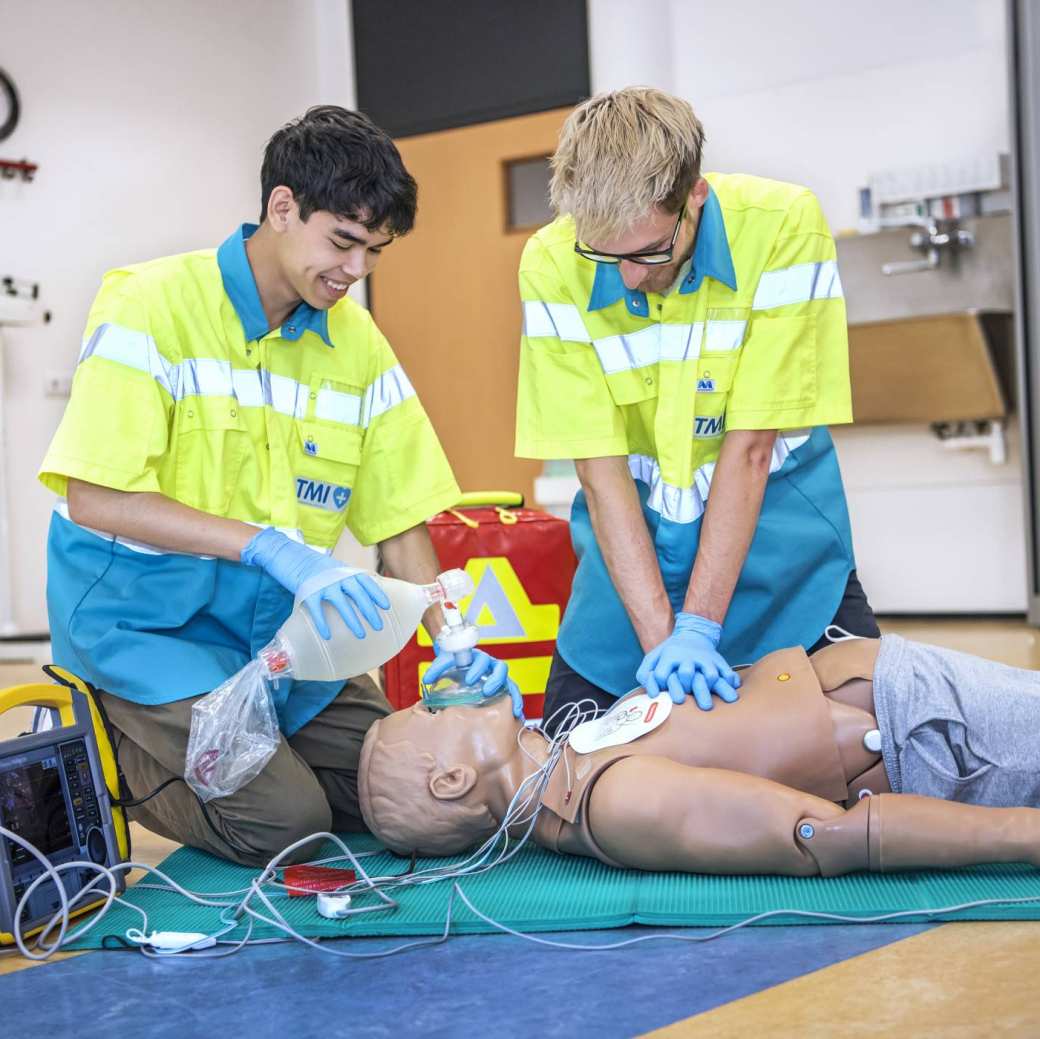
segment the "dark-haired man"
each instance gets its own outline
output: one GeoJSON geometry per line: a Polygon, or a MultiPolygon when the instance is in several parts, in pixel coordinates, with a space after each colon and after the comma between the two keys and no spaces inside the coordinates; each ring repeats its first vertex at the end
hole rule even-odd
{"type": "MultiPolygon", "coordinates": [[[[48,601],[55,660],[99,687],[117,738],[119,760],[135,797],[147,796],[183,770],[193,699],[221,684],[265,645],[292,608],[294,595],[306,580],[340,565],[329,554],[346,525],[363,544],[377,543],[389,574],[428,583],[439,569],[423,521],[457,501],[459,489],[428,418],[390,347],[365,310],[345,298],[350,285],[372,271],[382,250],[414,225],[417,189],[391,140],[362,114],[322,105],[273,134],[263,160],[261,223],[236,229],[220,247],[109,271],[92,308],[68,408],[41,469],[40,480],[59,495],[48,544],[48,601]]],[[[261,863],[296,838],[320,830],[358,828],[356,768],[364,732],[390,705],[366,675],[346,683],[280,682],[274,696],[284,738],[263,773],[237,793],[202,806],[183,782],[166,786],[130,814],[158,833],[246,863],[261,863]]],[[[331,603],[357,635],[381,626],[386,597],[366,575],[356,572],[306,600],[322,629],[322,599],[331,603]]],[[[480,654],[478,670],[499,690],[507,680],[505,665],[480,654]]],[[[432,610],[423,620],[435,634],[443,618],[432,610]]]]}

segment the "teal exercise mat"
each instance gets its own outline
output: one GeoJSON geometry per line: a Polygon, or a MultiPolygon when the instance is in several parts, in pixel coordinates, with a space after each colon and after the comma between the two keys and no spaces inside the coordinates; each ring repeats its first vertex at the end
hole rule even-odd
{"type": "MultiPolygon", "coordinates": [[[[755,915],[781,909],[833,913],[864,919],[890,913],[910,912],[900,922],[919,922],[935,919],[1040,919],[1040,870],[1025,864],[988,865],[962,870],[879,875],[864,873],[834,878],[808,878],[647,873],[614,869],[591,859],[559,855],[528,844],[511,860],[484,874],[462,878],[458,885],[476,908],[501,923],[522,931],[605,929],[628,925],[725,927],[755,915]],[[1037,898],[1035,903],[982,906],[936,916],[939,908],[990,899],[1037,898]]],[[[391,892],[400,906],[335,922],[319,916],[312,897],[274,897],[275,906],[297,930],[308,937],[395,936],[439,935],[443,933],[453,883],[445,881],[391,892]]],[[[196,905],[176,893],[142,888],[139,883],[130,888],[124,898],[148,913],[148,930],[216,932],[222,928],[221,909],[196,905]]],[[[180,848],[159,867],[185,888],[197,892],[222,892],[245,888],[258,872],[189,848],[180,848]]],[[[112,938],[144,925],[141,913],[115,904],[102,921],[71,948],[113,947],[112,938]]],[[[495,930],[456,899],[452,911],[452,934],[487,933],[495,930]]],[[[360,861],[372,876],[405,873],[409,861],[382,851],[360,861]]],[[[354,853],[376,851],[381,847],[371,835],[344,835],[343,840],[354,853]]],[[[760,921],[769,924],[821,923],[827,921],[787,915],[760,921]]],[[[281,930],[255,921],[252,938],[282,937],[281,930]]],[[[462,859],[419,859],[417,869],[446,865],[462,859]]],[[[357,895],[354,905],[373,904],[374,895],[357,895]]],[[[316,859],[340,853],[329,842],[316,859]]],[[[223,938],[244,938],[244,923],[223,938]]],[[[141,883],[158,882],[153,875],[141,883]]],[[[267,910],[255,899],[256,910],[267,910]]]]}

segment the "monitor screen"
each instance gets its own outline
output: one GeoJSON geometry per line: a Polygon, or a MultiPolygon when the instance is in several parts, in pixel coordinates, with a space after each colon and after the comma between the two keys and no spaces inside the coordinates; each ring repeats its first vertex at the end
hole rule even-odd
{"type": "MultiPolygon", "coordinates": [[[[55,755],[34,763],[0,772],[0,821],[7,828],[27,840],[46,856],[72,845],[69,815],[63,794],[59,758],[55,755]]],[[[29,852],[9,840],[12,865],[18,865],[32,858],[29,852]]]]}

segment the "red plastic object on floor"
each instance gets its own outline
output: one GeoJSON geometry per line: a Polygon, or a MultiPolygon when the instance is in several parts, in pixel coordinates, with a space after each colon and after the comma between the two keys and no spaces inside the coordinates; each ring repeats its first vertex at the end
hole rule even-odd
{"type": "MultiPolygon", "coordinates": [[[[464,568],[473,579],[476,591],[459,605],[467,621],[478,626],[481,649],[509,663],[510,673],[524,694],[524,714],[529,718],[541,717],[547,677],[562,614],[568,600],[575,564],[568,523],[539,509],[504,506],[508,501],[523,501],[519,496],[482,495],[480,500],[491,502],[474,507],[467,503],[477,496],[468,496],[464,505],[438,514],[427,523],[442,569],[464,568]]],[[[429,637],[421,627],[401,652],[384,666],[384,690],[394,708],[406,707],[418,700],[420,675],[436,655],[429,637]]]]}
{"type": "Polygon", "coordinates": [[[294,865],[283,868],[283,882],[289,889],[287,894],[291,897],[305,897],[314,893],[335,891],[356,881],[356,872],[353,870],[311,865],[294,865]]]}

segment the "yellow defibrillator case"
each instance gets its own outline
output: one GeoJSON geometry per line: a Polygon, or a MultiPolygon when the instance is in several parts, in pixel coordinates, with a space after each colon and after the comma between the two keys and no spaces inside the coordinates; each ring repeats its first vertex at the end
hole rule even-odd
{"type": "MultiPolygon", "coordinates": [[[[96,691],[87,683],[63,669],[52,666],[44,669],[54,683],[32,683],[0,690],[0,713],[19,707],[34,707],[49,711],[52,725],[0,742],[0,825],[35,847],[53,866],[83,860],[109,866],[128,860],[130,850],[129,831],[124,809],[119,806],[120,788],[117,762],[103,713],[99,708],[96,691]]],[[[0,945],[14,942],[14,911],[32,882],[47,871],[41,862],[22,845],[0,834],[0,945]]],[[[53,882],[44,880],[31,893],[18,925],[24,937],[40,931],[60,908],[60,896],[53,882]]],[[[59,874],[70,902],[99,875],[93,869],[71,868],[59,874]]],[[[110,885],[103,880],[96,895],[92,892],[75,905],[74,915],[86,913],[104,901],[110,885]]],[[[125,889],[124,873],[118,872],[119,892],[125,889]]]]}

